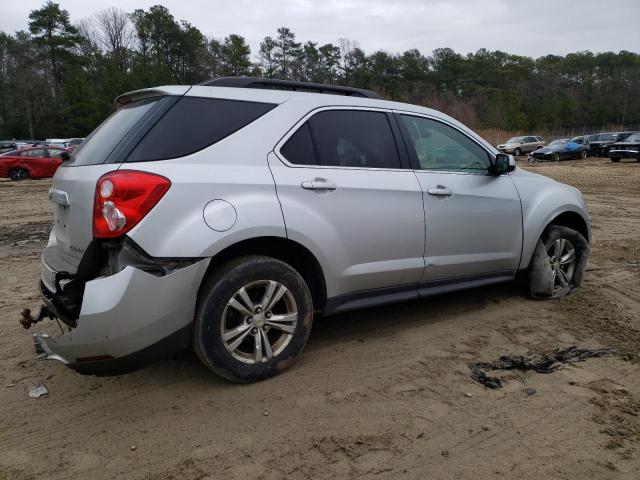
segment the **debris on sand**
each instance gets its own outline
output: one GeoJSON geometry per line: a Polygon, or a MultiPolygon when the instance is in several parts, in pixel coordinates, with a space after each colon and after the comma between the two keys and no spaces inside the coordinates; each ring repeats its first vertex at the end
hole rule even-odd
{"type": "Polygon", "coordinates": [[[471,374],[472,378],[486,387],[492,389],[497,389],[502,388],[502,381],[498,378],[487,375],[485,371],[498,370],[520,370],[525,371],[532,370],[538,373],[551,373],[555,371],[564,364],[584,361],[589,358],[603,357],[612,355],[617,352],[612,349],[596,349],[578,348],[574,346],[532,358],[528,358],[521,356],[501,356],[497,362],[475,362],[470,364],[471,374]]]}
{"type": "Polygon", "coordinates": [[[44,384],[40,382],[41,383],[31,384],[27,386],[27,393],[30,398],[41,398],[39,397],[49,394],[48,390],[44,384]]]}

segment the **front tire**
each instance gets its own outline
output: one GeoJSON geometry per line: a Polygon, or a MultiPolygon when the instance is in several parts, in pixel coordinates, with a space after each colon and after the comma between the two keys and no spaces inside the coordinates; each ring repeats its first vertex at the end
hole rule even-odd
{"type": "Polygon", "coordinates": [[[520,148],[516,148],[514,152],[514,156],[521,156],[521,152],[522,153],[520,148]]]}
{"type": "Polygon", "coordinates": [[[581,285],[589,253],[588,241],[578,232],[565,226],[550,225],[538,241],[526,275],[530,296],[535,299],[555,299],[564,297],[573,290],[581,285]]]}
{"type": "Polygon", "coordinates": [[[560,161],[560,154],[556,152],[552,156],[552,161],[556,162],[560,161]]]}
{"type": "Polygon", "coordinates": [[[613,162],[617,162],[616,163],[620,161],[620,158],[613,158],[609,159],[613,162]]]}
{"type": "Polygon", "coordinates": [[[231,381],[245,383],[262,380],[275,375],[289,367],[304,348],[311,330],[313,313],[312,299],[308,287],[298,272],[287,264],[274,258],[261,256],[245,256],[231,260],[209,274],[200,289],[194,325],[193,347],[198,357],[213,372],[231,381]]]}
{"type": "Polygon", "coordinates": [[[13,181],[20,181],[28,179],[30,177],[29,173],[26,169],[20,168],[13,168],[9,173],[9,178],[13,181]]]}
{"type": "Polygon", "coordinates": [[[583,149],[580,153],[580,159],[584,160],[585,159],[587,158],[587,152],[584,150],[583,149]]]}

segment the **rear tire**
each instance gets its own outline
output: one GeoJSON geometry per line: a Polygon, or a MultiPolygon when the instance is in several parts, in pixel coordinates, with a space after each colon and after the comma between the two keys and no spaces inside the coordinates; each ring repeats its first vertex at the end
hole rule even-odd
{"type": "Polygon", "coordinates": [[[261,256],[244,256],[229,261],[210,273],[200,288],[194,325],[193,346],[198,357],[213,372],[233,382],[245,383],[263,380],[284,371],[304,349],[311,330],[313,314],[312,298],[307,285],[297,271],[287,264],[274,258],[261,256]]]}
{"type": "Polygon", "coordinates": [[[589,247],[587,241],[579,232],[564,226],[550,225],[538,242],[526,273],[530,296],[535,299],[553,299],[562,298],[581,285],[589,253],[589,247]]]}
{"type": "Polygon", "coordinates": [[[514,152],[514,156],[521,156],[521,150],[520,148],[516,148],[514,152]]]}
{"type": "Polygon", "coordinates": [[[556,162],[560,161],[560,154],[556,152],[552,156],[552,161],[556,162]]]}
{"type": "Polygon", "coordinates": [[[20,168],[13,168],[9,173],[9,178],[13,181],[20,181],[28,179],[30,177],[29,173],[26,169],[20,168]]]}
{"type": "Polygon", "coordinates": [[[580,153],[580,159],[584,159],[583,160],[587,158],[587,152],[584,150],[583,149],[580,153]]]}
{"type": "Polygon", "coordinates": [[[617,162],[616,163],[620,161],[620,158],[611,158],[612,163],[613,162],[617,162]]]}

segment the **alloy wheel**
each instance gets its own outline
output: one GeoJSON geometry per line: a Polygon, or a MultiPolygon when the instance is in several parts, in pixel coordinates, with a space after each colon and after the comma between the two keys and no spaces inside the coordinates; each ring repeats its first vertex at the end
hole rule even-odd
{"type": "Polygon", "coordinates": [[[28,178],[28,172],[25,170],[20,168],[18,169],[11,170],[10,175],[11,180],[18,181],[24,180],[28,178]]]}
{"type": "Polygon", "coordinates": [[[221,338],[226,349],[235,359],[245,363],[253,364],[265,362],[276,356],[284,350],[290,342],[295,331],[298,319],[298,310],[293,294],[281,283],[271,280],[261,280],[247,284],[235,292],[228,301],[222,316],[221,327],[221,338]]]}
{"type": "Polygon", "coordinates": [[[561,238],[552,242],[547,248],[547,254],[553,273],[553,293],[556,293],[569,285],[573,278],[577,260],[575,249],[572,243],[568,239],[561,238]]]}

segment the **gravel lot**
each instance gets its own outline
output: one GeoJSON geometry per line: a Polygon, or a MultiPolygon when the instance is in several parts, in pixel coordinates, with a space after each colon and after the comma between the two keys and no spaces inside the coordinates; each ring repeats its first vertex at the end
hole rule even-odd
{"type": "Polygon", "coordinates": [[[640,464],[640,163],[614,164],[603,158],[522,166],[580,188],[588,202],[593,224],[593,247],[584,288],[564,300],[534,303],[514,283],[316,320],[308,347],[299,362],[282,376],[258,384],[237,386],[214,377],[189,352],[128,375],[101,378],[82,376],[55,363],[35,361],[30,333],[17,324],[21,308],[38,306],[39,254],[48,236],[51,211],[46,195],[50,181],[0,182],[0,396],[0,479],[156,479],[399,478],[638,479],[640,464]],[[489,390],[470,380],[468,363],[480,360],[492,361],[505,354],[534,354],[571,345],[616,348],[620,354],[563,367],[553,374],[505,372],[503,390],[489,390]],[[39,399],[27,398],[26,387],[40,379],[50,392],[39,399]]]}

